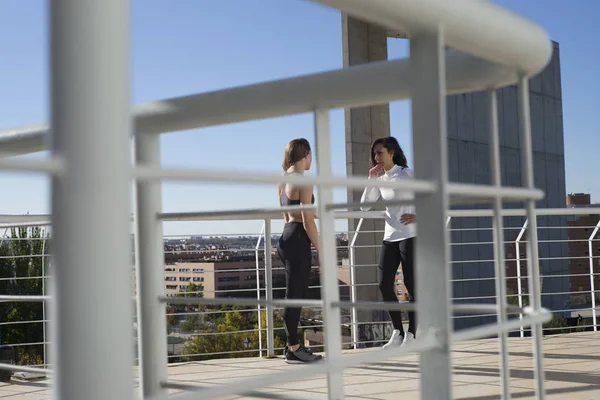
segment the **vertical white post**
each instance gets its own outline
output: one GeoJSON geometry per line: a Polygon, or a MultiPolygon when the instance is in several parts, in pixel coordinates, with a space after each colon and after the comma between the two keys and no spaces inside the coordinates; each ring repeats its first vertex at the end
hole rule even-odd
{"type": "MultiPolygon", "coordinates": [[[[497,319],[498,324],[504,323],[507,319],[506,305],[507,307],[506,290],[504,240],[504,229],[502,213],[502,200],[499,196],[495,196],[493,206],[494,210],[493,221],[493,240],[494,246],[495,262],[497,319]]],[[[499,189],[502,185],[501,176],[500,153],[498,126],[497,93],[495,89],[488,91],[489,102],[490,158],[491,184],[499,189]]],[[[500,371],[502,386],[502,399],[510,399],[508,356],[508,335],[506,331],[499,333],[500,345],[500,362],[501,366],[500,371]]]]}
{"type": "MultiPolygon", "coordinates": [[[[42,304],[43,344],[43,362],[46,367],[44,368],[49,368],[50,363],[49,362],[47,348],[47,342],[48,344],[47,335],[48,326],[47,323],[47,303],[45,300],[42,304]]],[[[46,296],[46,275],[47,273],[45,265],[46,261],[45,253],[46,249],[46,234],[45,230],[41,230],[41,234],[43,235],[43,239],[41,261],[42,266],[41,270],[42,276],[42,296],[46,296]]]]}
{"type": "MultiPolygon", "coordinates": [[[[356,260],[355,251],[356,241],[364,220],[362,217],[358,223],[350,243],[349,256],[350,266],[349,264],[350,286],[351,303],[355,303],[357,298],[356,291],[356,260]]],[[[358,344],[359,336],[357,308],[354,305],[351,310],[351,330],[353,346],[354,350],[358,348],[358,344]]]]}
{"type": "MultiPolygon", "coordinates": [[[[265,231],[266,222],[264,222],[255,247],[256,278],[257,290],[257,299],[260,300],[261,298],[261,286],[260,279],[261,271],[259,259],[259,254],[261,241],[265,231]]],[[[257,306],[257,319],[258,329],[259,351],[259,356],[262,357],[263,355],[263,335],[262,316],[261,314],[262,308],[259,303],[257,306]]]]}
{"type": "MultiPolygon", "coordinates": [[[[265,274],[266,300],[269,302],[273,300],[273,287],[272,278],[273,274],[272,269],[272,246],[271,242],[272,232],[271,219],[265,219],[265,274]]],[[[274,346],[274,336],[273,305],[269,303],[266,307],[267,342],[267,357],[275,357],[274,346]]]]}
{"type": "Polygon", "coordinates": [[[600,229],[600,220],[599,220],[589,238],[588,242],[589,264],[590,280],[591,302],[592,307],[593,329],[595,331],[597,331],[597,317],[596,302],[595,295],[596,297],[594,277],[595,278],[594,274],[593,241],[595,236],[600,229]]]}
{"type": "MultiPolygon", "coordinates": [[[[140,181],[135,184],[136,212],[136,230],[135,234],[137,277],[137,309],[139,332],[138,337],[140,350],[139,354],[141,370],[141,381],[142,398],[160,399],[167,396],[167,390],[160,384],[168,379],[167,363],[168,364],[166,303],[159,301],[159,297],[165,295],[164,278],[164,250],[162,226],[162,222],[157,218],[162,209],[161,181],[140,181]]],[[[160,166],[160,134],[135,133],[135,156],[137,165],[160,166]]]]}
{"type": "MultiPolygon", "coordinates": [[[[528,220],[526,219],[515,241],[516,249],[517,288],[518,292],[517,295],[518,301],[518,305],[521,309],[523,306],[523,293],[522,284],[521,263],[520,246],[522,238],[526,231],[528,224],[528,220]]],[[[524,338],[524,328],[521,324],[520,329],[520,337],[524,338]]],[[[522,322],[523,318],[523,315],[524,314],[520,313],[519,318],[522,322]]]]}
{"type": "Polygon", "coordinates": [[[64,160],[66,168],[52,180],[52,205],[55,294],[57,314],[55,397],[66,400],[94,399],[129,400],[133,398],[133,381],[132,308],[130,278],[130,178],[129,139],[131,134],[130,101],[129,28],[129,2],[124,0],[51,0],[50,5],[51,94],[51,147],[54,156],[64,160]]]}
{"type": "MultiPolygon", "coordinates": [[[[333,212],[325,207],[333,202],[332,188],[318,185],[318,211],[320,230],[320,262],[321,296],[324,303],[323,310],[325,345],[329,361],[334,363],[342,356],[341,343],[342,338],[340,309],[331,303],[339,301],[339,291],[337,265],[337,257],[335,233],[335,221],[333,212]]],[[[330,131],[329,110],[316,110],[314,114],[315,124],[317,167],[319,176],[326,177],[332,177],[330,131]]],[[[328,400],[340,400],[344,398],[343,379],[343,371],[334,372],[330,371],[327,373],[328,389],[328,400]]]]}
{"type": "MultiPolygon", "coordinates": [[[[533,153],[532,148],[528,78],[523,76],[519,81],[518,89],[519,111],[519,119],[522,144],[521,163],[524,187],[534,189],[533,153]]],[[[537,216],[535,209],[535,200],[527,200],[526,205],[526,213],[529,225],[528,234],[527,259],[530,306],[536,311],[541,310],[541,299],[538,245],[537,216]]],[[[544,380],[544,373],[542,339],[543,334],[542,323],[532,325],[533,352],[534,362],[534,375],[536,399],[541,400],[545,397],[544,380]]]]}
{"type": "Polygon", "coordinates": [[[416,178],[431,181],[436,184],[436,191],[431,194],[417,194],[415,198],[417,227],[415,276],[416,280],[417,316],[419,321],[419,330],[416,336],[434,333],[440,342],[441,347],[421,352],[421,399],[452,400],[451,353],[451,344],[449,338],[452,328],[450,314],[451,294],[450,277],[450,254],[448,232],[446,228],[448,201],[447,187],[448,179],[445,61],[443,32],[439,27],[436,33],[419,33],[410,39],[411,87],[414,159],[416,178]]]}

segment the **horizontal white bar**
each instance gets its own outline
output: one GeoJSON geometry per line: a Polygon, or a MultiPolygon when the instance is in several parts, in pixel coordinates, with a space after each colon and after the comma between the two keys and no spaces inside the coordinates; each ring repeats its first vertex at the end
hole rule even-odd
{"type": "Polygon", "coordinates": [[[449,47],[507,66],[529,77],[541,71],[548,62],[552,54],[552,44],[546,31],[534,22],[489,1],[471,0],[456,1],[440,0],[379,0],[375,2],[371,0],[310,0],[338,9],[363,20],[369,21],[389,29],[402,31],[410,37],[413,32],[436,32],[439,27],[443,27],[445,44],[449,47]]]}
{"type": "MultiPolygon", "coordinates": [[[[179,304],[198,304],[221,305],[247,305],[251,306],[260,305],[268,305],[296,307],[323,307],[323,301],[319,300],[312,300],[306,299],[302,300],[290,299],[277,299],[269,301],[263,299],[249,298],[214,298],[192,297],[169,297],[166,296],[158,298],[164,303],[179,304]]],[[[250,288],[246,291],[256,291],[256,288],[250,288]]]]}
{"type": "Polygon", "coordinates": [[[552,312],[546,309],[541,309],[535,313],[524,313],[527,315],[520,319],[515,319],[506,321],[500,324],[493,324],[462,330],[453,334],[452,337],[452,341],[456,342],[479,339],[494,335],[503,331],[509,331],[518,329],[522,326],[530,326],[534,324],[541,324],[547,322],[552,319],[552,312]]]}
{"type": "Polygon", "coordinates": [[[4,363],[0,363],[0,370],[8,370],[22,372],[39,373],[49,375],[53,372],[52,371],[47,369],[36,367],[30,367],[11,364],[4,363]]]}
{"type": "Polygon", "coordinates": [[[303,176],[256,173],[237,170],[222,171],[195,169],[169,169],[143,166],[139,166],[133,170],[134,177],[139,180],[148,180],[152,181],[159,180],[202,181],[215,181],[220,183],[227,182],[277,184],[283,183],[306,185],[318,185],[330,187],[339,187],[356,188],[375,187],[401,189],[422,193],[432,193],[435,189],[435,185],[431,182],[420,180],[389,181],[385,182],[356,177],[334,177],[330,178],[318,176],[303,176]]]}
{"type": "MultiPolygon", "coordinates": [[[[579,208],[537,208],[535,209],[537,216],[569,216],[592,215],[600,215],[600,207],[583,207],[579,208]]],[[[489,217],[493,216],[493,210],[449,210],[448,215],[452,217],[489,217]]],[[[523,209],[503,209],[501,213],[504,216],[526,216],[526,211],[523,209]]]]}
{"type": "MultiPolygon", "coordinates": [[[[297,397],[284,394],[280,393],[273,393],[265,392],[257,390],[250,390],[242,394],[244,395],[256,398],[271,399],[280,400],[309,400],[309,397],[297,397]]],[[[202,386],[195,384],[185,383],[179,382],[169,381],[162,384],[162,386],[166,388],[179,390],[183,390],[191,392],[199,392],[199,395],[202,395],[202,392],[210,388],[212,386],[202,386]]]]}
{"type": "Polygon", "coordinates": [[[469,198],[484,198],[493,199],[498,196],[506,200],[539,200],[543,199],[545,194],[543,190],[512,187],[499,187],[488,185],[482,185],[462,183],[449,183],[447,186],[448,194],[456,196],[463,196],[469,198]]]}
{"type": "MultiPolygon", "coordinates": [[[[156,101],[133,107],[132,113],[137,131],[152,134],[179,131],[239,122],[307,113],[319,109],[347,108],[386,103],[409,98],[410,68],[409,58],[390,61],[373,62],[336,70],[198,94],[156,101]]],[[[518,77],[514,70],[471,56],[448,50],[446,63],[447,94],[462,93],[509,85],[518,82],[518,77]]],[[[32,125],[0,130],[0,147],[16,155],[46,150],[47,124],[32,125]]]]}
{"type": "Polygon", "coordinates": [[[229,210],[202,212],[173,212],[161,213],[157,216],[160,220],[169,222],[176,221],[202,221],[225,220],[253,220],[266,218],[277,219],[281,219],[281,212],[304,211],[316,211],[316,206],[291,206],[274,209],[251,209],[229,210]]]}
{"type": "Polygon", "coordinates": [[[4,223],[0,223],[0,229],[7,228],[29,227],[33,227],[46,226],[52,225],[50,220],[37,221],[33,220],[30,222],[24,222],[4,223]]]}
{"type": "Polygon", "coordinates": [[[4,214],[0,214],[0,223],[24,223],[46,221],[50,221],[52,215],[46,214],[39,214],[33,215],[29,214],[17,215],[4,214]]]}
{"type": "MultiPolygon", "coordinates": [[[[320,300],[313,300],[279,299],[271,300],[247,298],[214,298],[192,297],[169,297],[165,296],[160,298],[161,302],[177,304],[199,304],[222,305],[248,305],[252,306],[261,305],[269,305],[285,307],[322,307],[324,303],[320,300]]],[[[417,303],[401,302],[358,302],[341,301],[337,302],[332,302],[333,306],[344,308],[355,308],[373,310],[387,309],[413,311],[417,309],[417,303]]],[[[495,312],[496,308],[494,304],[454,304],[451,306],[453,313],[484,313],[495,312]]],[[[508,306],[506,312],[518,314],[525,313],[523,309],[513,306],[508,306]]],[[[257,289],[248,289],[243,291],[251,291],[257,289]]],[[[275,288],[281,290],[284,288],[275,288]]]]}
{"type": "MultiPolygon", "coordinates": [[[[274,219],[280,219],[283,212],[299,212],[308,211],[317,212],[317,206],[311,205],[297,205],[292,206],[285,206],[274,208],[251,209],[223,210],[199,212],[181,212],[159,213],[158,218],[164,221],[196,221],[219,220],[257,219],[267,218],[274,219]]],[[[361,203],[333,203],[325,207],[328,209],[334,209],[344,208],[353,205],[358,205],[361,203]]],[[[382,203],[388,205],[391,203],[413,204],[413,201],[393,201],[382,203]]],[[[344,215],[337,216],[336,214],[335,219],[345,219],[348,217],[344,215]]],[[[375,205],[375,203],[363,203],[364,206],[375,205]]],[[[382,205],[378,202],[377,205],[382,205]]]]}
{"type": "Polygon", "coordinates": [[[31,172],[58,174],[64,170],[64,164],[61,160],[54,158],[43,160],[35,160],[19,159],[0,157],[0,171],[31,172]]]}
{"type": "MultiPolygon", "coordinates": [[[[380,351],[364,352],[357,354],[345,355],[339,359],[331,360],[327,360],[309,365],[294,368],[293,380],[297,381],[307,377],[326,373],[332,371],[343,371],[344,369],[382,360],[438,347],[439,344],[434,335],[428,332],[422,335],[418,341],[414,341],[402,347],[397,347],[388,349],[384,352],[380,351]]],[[[201,392],[203,398],[209,399],[236,394],[243,394],[249,391],[290,381],[290,374],[288,370],[278,373],[231,382],[225,385],[209,388],[201,392]]],[[[183,393],[174,395],[170,397],[174,400],[194,400],[198,398],[198,392],[193,393],[183,393]]]]}
{"type": "MultiPolygon", "coordinates": [[[[224,220],[252,220],[265,218],[280,219],[282,211],[297,211],[308,210],[312,211],[316,210],[316,206],[292,206],[288,208],[273,208],[257,209],[235,210],[224,210],[209,212],[197,212],[163,213],[158,216],[164,221],[183,221],[224,220]]],[[[555,209],[536,209],[537,216],[571,216],[600,214],[600,208],[559,208],[555,209]]],[[[334,211],[335,219],[378,219],[384,217],[384,211],[340,211],[334,211]]],[[[493,210],[489,209],[470,210],[448,210],[448,216],[455,218],[484,217],[493,217],[493,210]]],[[[505,209],[501,211],[503,216],[525,216],[525,211],[521,209],[505,209]]],[[[345,204],[333,204],[336,206],[342,206],[345,204]]]]}
{"type": "MultiPolygon", "coordinates": [[[[16,215],[0,214],[0,228],[7,228],[23,226],[50,226],[52,223],[50,214],[32,214],[16,215]]],[[[134,221],[134,215],[131,214],[130,221],[134,221]]]]}
{"type": "MultiPolygon", "coordinates": [[[[398,303],[372,302],[358,302],[354,303],[346,301],[342,301],[338,302],[333,302],[334,305],[341,308],[357,308],[370,310],[393,309],[397,309],[409,311],[417,311],[417,303],[411,302],[413,303],[402,302],[398,303]]],[[[496,312],[497,308],[495,304],[452,304],[451,309],[453,313],[459,313],[471,314],[496,312]]],[[[522,308],[515,306],[508,306],[506,310],[508,313],[515,314],[525,313],[522,308]]]]}
{"type": "Polygon", "coordinates": [[[38,302],[47,301],[51,299],[51,296],[41,296],[13,295],[0,295],[0,302],[38,302]]]}
{"type": "MultiPolygon", "coordinates": [[[[228,220],[253,220],[266,218],[281,219],[281,212],[286,211],[316,210],[316,206],[291,206],[287,208],[276,208],[229,210],[225,210],[206,212],[183,212],[161,213],[158,217],[164,221],[194,221],[217,220],[223,221],[228,220]]],[[[50,215],[0,215],[0,229],[21,226],[47,226],[51,225],[50,215]]],[[[600,207],[583,207],[581,208],[555,208],[549,209],[537,208],[535,213],[539,216],[567,216],[600,215],[600,207]]],[[[334,211],[336,219],[378,219],[384,217],[384,211],[340,211],[334,211]]],[[[448,210],[448,216],[454,218],[493,217],[493,209],[468,209],[466,210],[448,210]]],[[[511,216],[525,216],[525,209],[502,209],[502,215],[506,217],[511,216]]],[[[344,206],[341,203],[335,205],[344,206]]],[[[480,230],[479,227],[473,230],[480,230]]],[[[178,235],[169,235],[174,237],[178,235]]]]}

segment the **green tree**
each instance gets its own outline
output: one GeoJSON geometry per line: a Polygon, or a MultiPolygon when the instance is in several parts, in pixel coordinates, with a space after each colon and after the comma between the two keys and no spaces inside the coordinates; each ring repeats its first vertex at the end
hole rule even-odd
{"type": "MultiPolygon", "coordinates": [[[[44,271],[48,276],[48,271],[43,268],[43,263],[47,265],[47,259],[49,244],[49,235],[39,227],[23,227],[10,230],[10,235],[0,243],[0,294],[9,295],[43,295],[43,279],[44,271]]],[[[0,307],[1,322],[24,322],[26,323],[0,326],[3,344],[42,343],[44,339],[43,334],[43,302],[1,302],[0,307]],[[28,321],[38,321],[29,324],[28,321]]],[[[17,364],[43,364],[43,344],[16,346],[17,364]]]]}
{"type": "MultiPolygon", "coordinates": [[[[184,320],[181,322],[180,327],[183,332],[193,332],[202,328],[203,322],[203,317],[197,314],[191,314],[185,316],[184,320]]],[[[190,282],[185,289],[179,289],[178,297],[203,297],[203,285],[190,282]]],[[[185,304],[183,305],[179,304],[172,307],[170,313],[198,312],[199,311],[205,309],[204,305],[185,304]]],[[[169,315],[167,322],[169,329],[176,325],[179,320],[175,315],[169,315]]]]}
{"type": "MultiPolygon", "coordinates": [[[[257,313],[254,311],[236,311],[228,312],[217,322],[216,329],[212,332],[203,332],[199,335],[187,340],[183,351],[184,355],[189,355],[183,360],[202,360],[222,358],[254,357],[258,356],[259,341],[258,334],[258,325],[247,326],[243,314],[248,313],[257,313]],[[194,356],[197,354],[203,354],[199,356],[194,356]]],[[[282,329],[275,329],[275,348],[282,348],[285,344],[285,335],[282,329]]],[[[274,318],[274,328],[283,328],[282,321],[278,318],[274,318]]],[[[261,313],[262,327],[266,326],[266,314],[263,310],[261,313]]]]}
{"type": "Polygon", "coordinates": [[[192,282],[191,281],[185,289],[179,289],[179,294],[177,294],[177,296],[182,297],[203,297],[203,285],[201,284],[196,284],[192,282]]]}

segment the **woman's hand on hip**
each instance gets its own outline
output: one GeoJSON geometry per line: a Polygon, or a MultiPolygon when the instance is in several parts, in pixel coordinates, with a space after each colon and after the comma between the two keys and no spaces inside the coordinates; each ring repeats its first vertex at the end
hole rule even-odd
{"type": "Polygon", "coordinates": [[[415,223],[416,218],[415,214],[406,213],[401,216],[400,221],[401,222],[406,225],[412,224],[415,223]]]}

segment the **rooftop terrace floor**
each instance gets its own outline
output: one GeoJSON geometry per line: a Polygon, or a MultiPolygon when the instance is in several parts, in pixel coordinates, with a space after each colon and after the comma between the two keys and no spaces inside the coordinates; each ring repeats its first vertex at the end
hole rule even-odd
{"type": "MultiPolygon", "coordinates": [[[[589,400],[600,399],[600,333],[588,332],[546,336],[543,342],[546,377],[545,384],[547,399],[589,400]]],[[[174,365],[169,368],[169,379],[177,383],[206,386],[223,385],[239,380],[290,370],[290,381],[283,384],[277,384],[260,390],[276,398],[287,396],[303,399],[327,399],[327,388],[325,374],[294,381],[293,370],[299,366],[285,364],[282,359],[239,358],[207,361],[174,365]]],[[[344,371],[346,399],[376,400],[399,399],[406,400],[419,399],[419,366],[417,353],[359,366],[344,371]]],[[[469,400],[493,400],[501,398],[499,371],[498,340],[488,339],[461,343],[453,347],[453,369],[454,399],[469,400]]],[[[520,399],[534,399],[531,338],[509,338],[511,398],[520,399]]],[[[31,382],[18,382],[14,380],[10,383],[0,383],[0,400],[14,400],[18,399],[33,400],[51,399],[50,380],[31,382]]],[[[249,399],[257,397],[231,396],[227,399],[249,399]]],[[[382,351],[378,349],[367,349],[362,351],[382,351]]],[[[181,391],[172,389],[172,394],[181,391]]]]}

